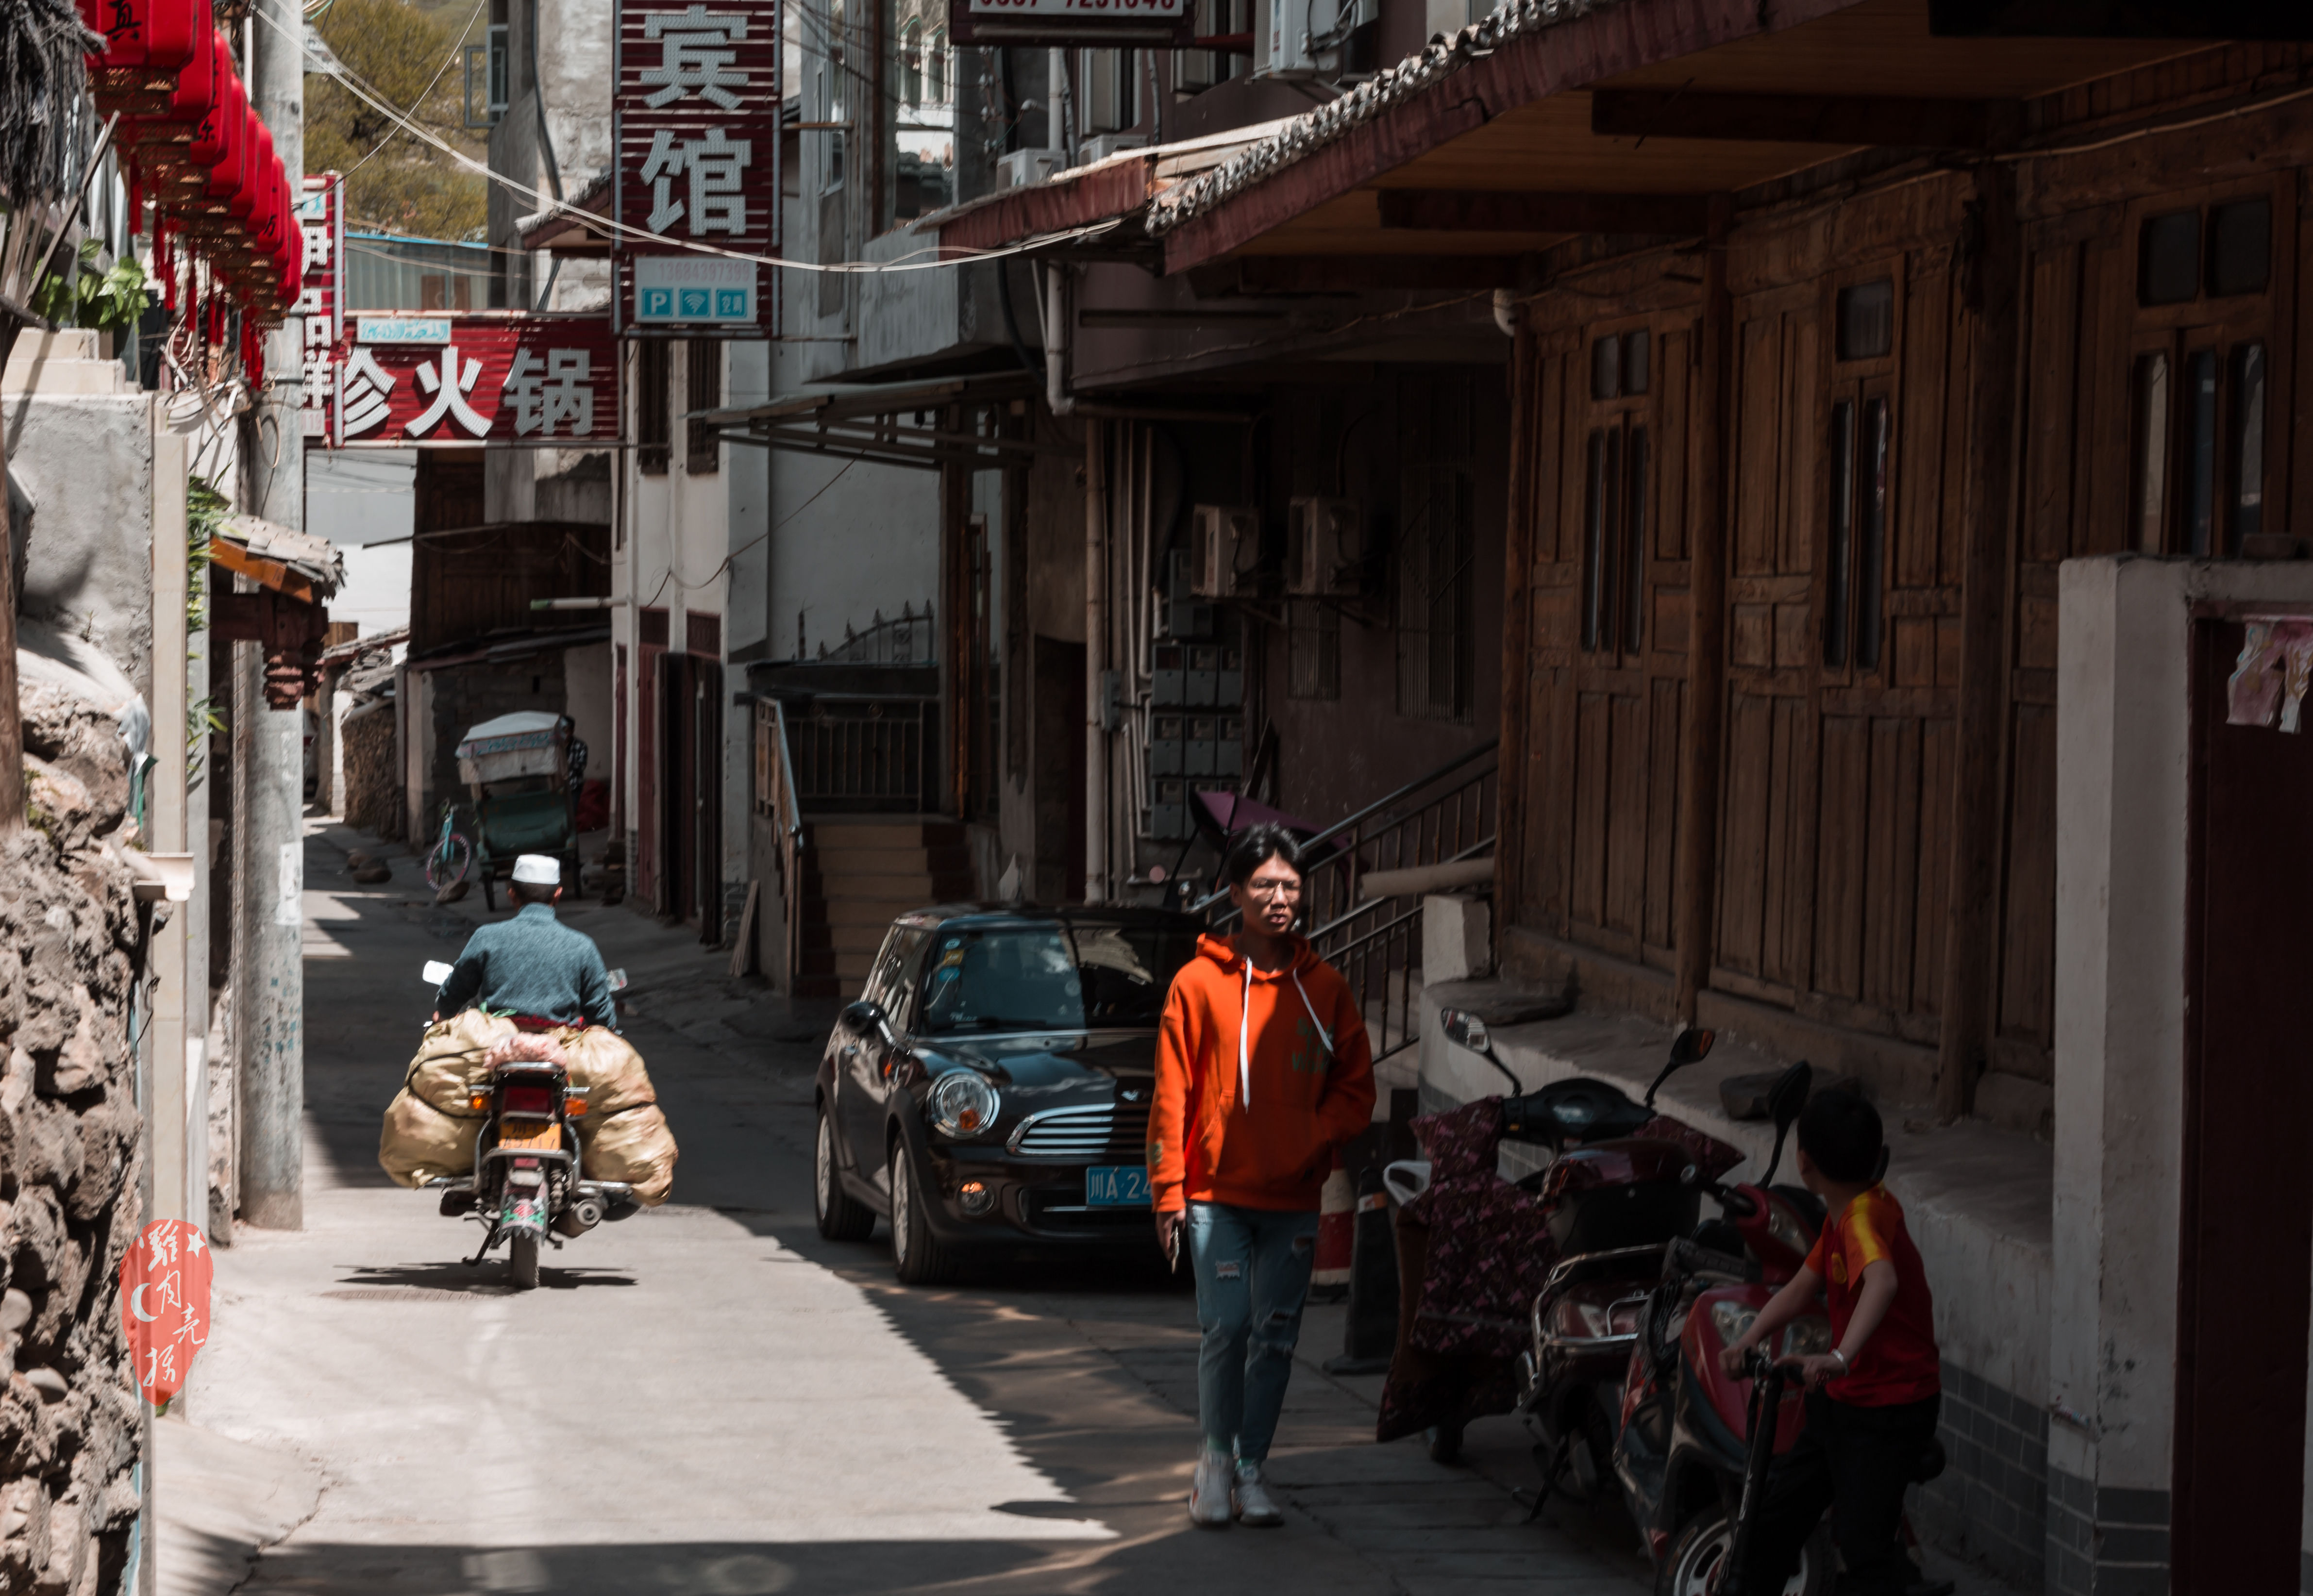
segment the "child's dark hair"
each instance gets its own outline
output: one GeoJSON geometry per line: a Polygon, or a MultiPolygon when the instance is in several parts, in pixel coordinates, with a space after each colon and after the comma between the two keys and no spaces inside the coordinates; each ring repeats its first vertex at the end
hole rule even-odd
{"type": "Polygon", "coordinates": [[[1261,865],[1275,858],[1300,875],[1303,872],[1300,843],[1287,827],[1274,823],[1257,824],[1236,835],[1225,855],[1222,865],[1222,880],[1230,887],[1244,886],[1261,865]]]}
{"type": "Polygon", "coordinates": [[[1852,1090],[1835,1088],[1817,1092],[1805,1104],[1797,1122],[1798,1144],[1816,1167],[1828,1179],[1845,1184],[1870,1181],[1878,1172],[1884,1136],[1882,1118],[1870,1103],[1852,1090]]]}

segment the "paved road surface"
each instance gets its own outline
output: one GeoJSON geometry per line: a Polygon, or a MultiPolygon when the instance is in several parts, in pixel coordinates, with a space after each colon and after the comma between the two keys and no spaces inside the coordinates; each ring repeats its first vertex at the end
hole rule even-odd
{"type": "Polygon", "coordinates": [[[217,1258],[215,1332],[193,1376],[189,1420],[161,1425],[159,1566],[167,1596],[551,1592],[585,1595],[1089,1592],[1176,1596],[1546,1592],[1557,1596],[1626,1596],[1645,1587],[1643,1562],[1587,1523],[1527,1524],[1508,1486],[1531,1478],[1522,1434],[1505,1419],[1474,1433],[1479,1469],[1440,1468],[1412,1443],[1371,1444],[1376,1381],[1329,1381],[1314,1365],[1340,1345],[1339,1311],[1313,1310],[1273,1467],[1289,1504],[1284,1530],[1194,1531],[1183,1507],[1195,1443],[1193,1301],[1179,1285],[1145,1270],[1010,1272],[950,1290],[903,1290],[892,1282],[885,1243],[826,1244],[810,1218],[810,1080],[825,1016],[797,1016],[756,986],[721,979],[718,958],[628,909],[581,905],[568,916],[631,972],[637,1013],[629,1023],[683,1149],[673,1203],[550,1252],[539,1292],[510,1295],[498,1261],[464,1267],[479,1228],[438,1218],[431,1198],[393,1188],[374,1163],[379,1112],[397,1086],[427,1007],[421,963],[452,954],[483,913],[478,901],[437,910],[404,858],[390,887],[354,888],[342,865],[352,835],[330,829],[308,841],[306,1230],[242,1232],[217,1258]]]}

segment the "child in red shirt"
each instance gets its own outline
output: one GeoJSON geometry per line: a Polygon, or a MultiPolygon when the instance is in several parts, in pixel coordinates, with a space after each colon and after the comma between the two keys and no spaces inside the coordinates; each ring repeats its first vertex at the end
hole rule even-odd
{"type": "Polygon", "coordinates": [[[1882,1120],[1869,1102],[1851,1092],[1834,1090],[1812,1097],[1798,1119],[1799,1168],[1805,1185],[1825,1200],[1828,1218],[1805,1265],[1721,1356],[1728,1373],[1739,1373],[1745,1355],[1825,1297],[1832,1327],[1833,1350],[1792,1360],[1808,1388],[1806,1427],[1796,1444],[1773,1465],[1755,1532],[1751,1570],[1731,1570],[1721,1596],[1781,1592],[1797,1570],[1801,1550],[1828,1508],[1845,1573],[1834,1588],[1844,1596],[1924,1596],[1953,1587],[1927,1584],[1900,1542],[1904,1488],[1936,1434],[1940,1387],[1931,1295],[1901,1207],[1877,1179],[1883,1150],[1882,1120]]]}

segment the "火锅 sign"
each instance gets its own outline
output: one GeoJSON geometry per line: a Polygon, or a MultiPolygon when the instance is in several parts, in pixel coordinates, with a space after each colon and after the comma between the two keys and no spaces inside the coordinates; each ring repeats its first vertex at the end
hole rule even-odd
{"type": "Polygon", "coordinates": [[[773,320],[772,269],[752,258],[775,256],[779,241],[780,0],[720,0],[674,6],[663,0],[619,0],[613,116],[617,171],[613,198],[617,283],[613,314],[621,329],[762,338],[773,320]],[[631,228],[661,237],[637,237],[631,228]]]}
{"type": "Polygon", "coordinates": [[[621,437],[617,346],[606,317],[600,314],[471,311],[418,316],[356,314],[334,377],[335,442],[340,446],[612,447],[621,437]]]}

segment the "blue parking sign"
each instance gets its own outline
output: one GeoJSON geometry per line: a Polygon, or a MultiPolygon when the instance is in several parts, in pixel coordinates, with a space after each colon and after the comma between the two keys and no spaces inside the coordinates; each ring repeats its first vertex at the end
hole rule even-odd
{"type": "Polygon", "coordinates": [[[640,294],[640,315],[645,318],[657,318],[671,317],[673,313],[673,290],[665,288],[644,288],[640,294]]]}

